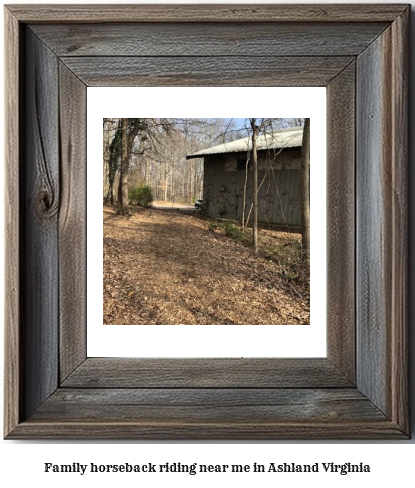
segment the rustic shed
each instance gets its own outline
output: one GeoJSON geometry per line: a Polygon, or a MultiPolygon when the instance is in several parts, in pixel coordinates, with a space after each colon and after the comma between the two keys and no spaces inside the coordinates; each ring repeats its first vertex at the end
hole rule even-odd
{"type": "MultiPolygon", "coordinates": [[[[297,127],[276,131],[271,134],[259,136],[257,141],[258,155],[258,222],[266,223],[297,227],[301,225],[300,202],[300,187],[301,153],[303,127],[297,127]]],[[[253,179],[252,166],[250,162],[251,138],[247,137],[232,142],[223,144],[203,150],[187,156],[187,159],[194,158],[204,158],[204,169],[203,198],[206,203],[206,209],[207,215],[213,218],[224,218],[240,220],[242,216],[242,210],[247,160],[248,168],[245,219],[249,212],[253,199],[253,179]]]]}

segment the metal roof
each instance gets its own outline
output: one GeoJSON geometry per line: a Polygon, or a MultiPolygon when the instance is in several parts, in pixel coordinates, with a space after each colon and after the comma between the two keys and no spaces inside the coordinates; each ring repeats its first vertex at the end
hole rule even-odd
{"type": "MultiPolygon", "coordinates": [[[[282,129],[269,134],[257,136],[257,150],[278,149],[300,147],[302,146],[303,131],[303,127],[297,127],[293,128],[282,129]]],[[[186,159],[199,158],[210,155],[240,152],[246,152],[251,149],[252,137],[247,137],[230,142],[215,146],[186,156],[186,159]]]]}

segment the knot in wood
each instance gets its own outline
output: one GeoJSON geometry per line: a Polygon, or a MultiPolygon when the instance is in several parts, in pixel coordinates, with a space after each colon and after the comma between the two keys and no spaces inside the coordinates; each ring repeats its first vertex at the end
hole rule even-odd
{"type": "Polygon", "coordinates": [[[37,215],[42,219],[47,218],[51,218],[56,215],[58,208],[53,192],[52,192],[44,188],[39,191],[37,197],[35,206],[37,215]]]}

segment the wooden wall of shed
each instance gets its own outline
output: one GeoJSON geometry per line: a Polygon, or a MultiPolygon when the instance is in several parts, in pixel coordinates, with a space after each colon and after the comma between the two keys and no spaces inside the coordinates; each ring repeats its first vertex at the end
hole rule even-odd
{"type": "MultiPolygon", "coordinates": [[[[301,226],[300,203],[300,149],[282,151],[275,159],[273,155],[258,154],[258,183],[263,182],[259,190],[258,199],[259,208],[258,217],[258,222],[283,225],[296,226],[301,226]],[[272,166],[270,160],[274,161],[272,166]]],[[[224,218],[240,220],[242,215],[243,193],[245,177],[245,169],[237,169],[237,162],[241,155],[225,154],[206,157],[204,165],[204,193],[203,198],[207,203],[207,215],[212,218],[224,218]]],[[[246,219],[253,200],[252,184],[253,176],[251,169],[248,176],[245,218],[246,219]]]]}

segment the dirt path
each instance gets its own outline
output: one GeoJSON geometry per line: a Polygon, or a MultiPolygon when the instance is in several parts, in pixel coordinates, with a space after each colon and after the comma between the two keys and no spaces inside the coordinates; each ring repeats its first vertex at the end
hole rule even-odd
{"type": "Polygon", "coordinates": [[[154,208],[157,209],[167,209],[165,210],[175,209],[189,211],[194,212],[195,210],[195,206],[191,204],[181,203],[176,203],[161,201],[155,201],[150,205],[154,208]]]}
{"type": "Polygon", "coordinates": [[[178,211],[164,210],[141,210],[130,218],[118,217],[111,208],[104,208],[104,324],[299,324],[309,323],[309,308],[306,300],[295,298],[281,281],[275,263],[253,255],[251,250],[225,236],[208,231],[206,222],[178,211]]]}

